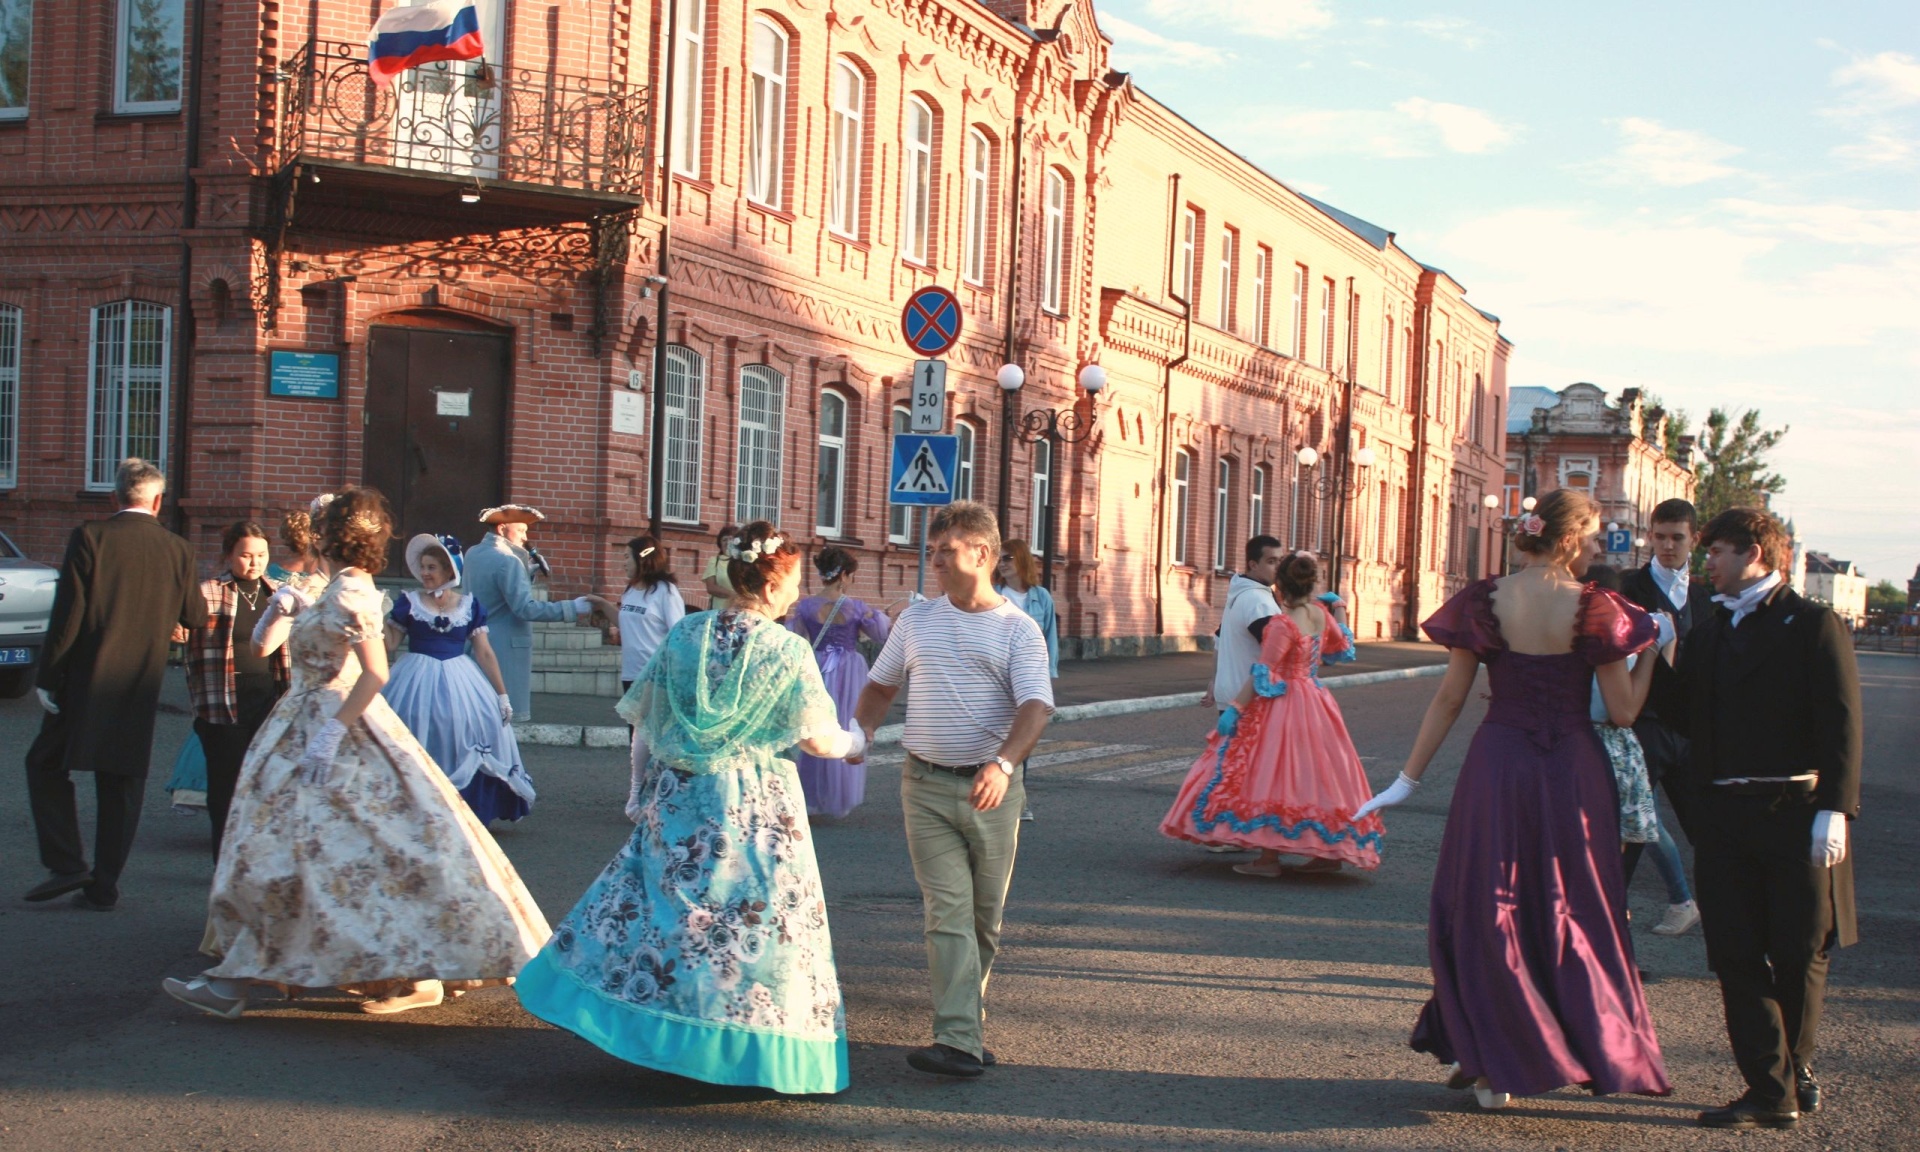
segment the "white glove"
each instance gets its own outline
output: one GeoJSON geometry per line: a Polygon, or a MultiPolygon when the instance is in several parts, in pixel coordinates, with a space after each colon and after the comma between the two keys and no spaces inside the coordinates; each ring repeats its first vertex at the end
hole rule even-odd
{"type": "Polygon", "coordinates": [[[589,597],[579,596],[570,601],[577,616],[587,616],[592,612],[595,606],[593,601],[589,597]]]}
{"type": "Polygon", "coordinates": [[[336,719],[329,719],[312,736],[297,766],[303,782],[314,787],[324,787],[328,781],[332,764],[340,744],[348,731],[346,725],[336,719]]]}
{"type": "Polygon", "coordinates": [[[642,792],[649,761],[649,747],[637,728],[630,747],[630,792],[623,810],[628,819],[636,824],[640,822],[643,806],[642,792]]]}
{"type": "Polygon", "coordinates": [[[1392,785],[1366,802],[1355,811],[1353,819],[1357,821],[1381,809],[1397,805],[1405,801],[1420,785],[1420,781],[1407,776],[1403,771],[1392,785]]]}
{"type": "Polygon", "coordinates": [[[269,600],[270,605],[278,608],[281,615],[292,617],[312,605],[313,601],[306,593],[291,584],[287,584],[278,589],[269,600]]]}
{"type": "Polygon", "coordinates": [[[1673,642],[1676,636],[1675,625],[1672,617],[1668,613],[1663,612],[1652,615],[1657,627],[1657,638],[1654,646],[1656,650],[1664,649],[1667,645],[1673,642]]]}
{"type": "Polygon", "coordinates": [[[52,715],[58,715],[60,711],[59,707],[50,691],[43,688],[36,688],[35,692],[40,706],[48,713],[52,715]]]}
{"type": "Polygon", "coordinates": [[[500,719],[503,724],[510,724],[514,714],[509,695],[503,693],[497,695],[500,719]]]}
{"type": "Polygon", "coordinates": [[[1813,824],[1810,860],[1815,866],[1832,867],[1845,860],[1848,850],[1848,836],[1847,819],[1844,814],[1835,811],[1823,810],[1817,813],[1813,824]]]}

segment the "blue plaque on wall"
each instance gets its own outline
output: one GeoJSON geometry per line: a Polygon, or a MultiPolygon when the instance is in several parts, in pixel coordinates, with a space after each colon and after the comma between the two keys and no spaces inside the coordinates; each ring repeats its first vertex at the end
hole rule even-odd
{"type": "Polygon", "coordinates": [[[340,356],[336,353],[277,350],[269,353],[269,395],[279,397],[339,399],[340,356]]]}

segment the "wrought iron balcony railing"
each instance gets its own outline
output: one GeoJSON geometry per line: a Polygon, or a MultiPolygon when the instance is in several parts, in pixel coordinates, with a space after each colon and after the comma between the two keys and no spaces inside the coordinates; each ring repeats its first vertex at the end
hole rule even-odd
{"type": "Polygon", "coordinates": [[[502,181],[638,198],[644,195],[649,175],[648,136],[649,95],[646,87],[551,72],[497,69],[480,62],[441,62],[405,72],[389,87],[377,88],[369,78],[363,45],[322,41],[301,49],[285,64],[280,77],[278,167],[304,159],[374,165],[466,179],[502,181]]]}

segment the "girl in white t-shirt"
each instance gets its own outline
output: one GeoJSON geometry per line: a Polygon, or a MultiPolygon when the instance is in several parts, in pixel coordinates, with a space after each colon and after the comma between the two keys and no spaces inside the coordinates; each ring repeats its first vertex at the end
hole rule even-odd
{"type": "Polygon", "coordinates": [[[628,541],[624,565],[628,583],[619,603],[619,620],[615,629],[622,648],[621,676],[623,692],[640,677],[667,632],[686,615],[686,610],[675,576],[668,567],[666,552],[651,535],[641,535],[628,541]]]}

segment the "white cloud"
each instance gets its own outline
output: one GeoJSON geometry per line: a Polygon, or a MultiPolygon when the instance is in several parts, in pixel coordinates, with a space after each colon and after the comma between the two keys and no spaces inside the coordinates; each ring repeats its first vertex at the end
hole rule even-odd
{"type": "MultiPolygon", "coordinates": [[[[1155,17],[1177,25],[1207,25],[1224,27],[1238,34],[1277,39],[1298,38],[1331,26],[1333,19],[1325,0],[1147,0],[1146,9],[1155,17]]],[[[1100,21],[1104,27],[1112,18],[1103,15],[1100,21]]]]}
{"type": "Polygon", "coordinates": [[[1832,155],[1854,166],[1907,166],[1920,157],[1920,116],[1913,111],[1920,106],[1920,60],[1904,52],[1887,51],[1871,56],[1855,58],[1832,73],[1831,82],[1841,95],[1841,103],[1823,110],[1827,116],[1856,134],[1857,139],[1834,146],[1832,155]]]}
{"type": "Polygon", "coordinates": [[[1452,103],[1430,101],[1423,98],[1413,98],[1395,103],[1394,109],[1413,120],[1431,125],[1439,131],[1442,141],[1449,150],[1460,153],[1481,154],[1497,151],[1513,140],[1514,131],[1483,110],[1452,103]]]}
{"type": "Polygon", "coordinates": [[[1114,39],[1115,66],[1127,70],[1156,66],[1178,68],[1219,66],[1231,58],[1231,54],[1206,44],[1169,38],[1116,16],[1102,15],[1099,20],[1101,28],[1114,39]]]}
{"type": "Polygon", "coordinates": [[[1858,58],[1836,70],[1832,78],[1833,86],[1847,90],[1851,107],[1860,111],[1879,112],[1920,104],[1920,61],[1905,53],[1886,51],[1870,57],[1858,58]]]}
{"type": "Polygon", "coordinates": [[[1745,199],[1725,199],[1714,202],[1714,208],[1736,218],[1781,233],[1790,233],[1833,245],[1866,246],[1885,248],[1920,247],[1920,210],[1872,209],[1840,204],[1793,205],[1767,203],[1745,199]]]}
{"type": "Polygon", "coordinates": [[[1651,183],[1671,187],[1688,186],[1739,174],[1740,169],[1721,162],[1741,153],[1741,148],[1691,130],[1670,128],[1652,119],[1629,117],[1613,122],[1622,140],[1615,152],[1604,160],[1575,166],[1577,170],[1589,172],[1610,183],[1635,184],[1651,183]]]}
{"type": "Polygon", "coordinates": [[[1431,38],[1472,50],[1481,46],[1490,36],[1486,29],[1464,18],[1447,16],[1433,16],[1413,20],[1397,21],[1382,17],[1369,18],[1365,22],[1369,27],[1386,28],[1404,28],[1431,38]]]}

